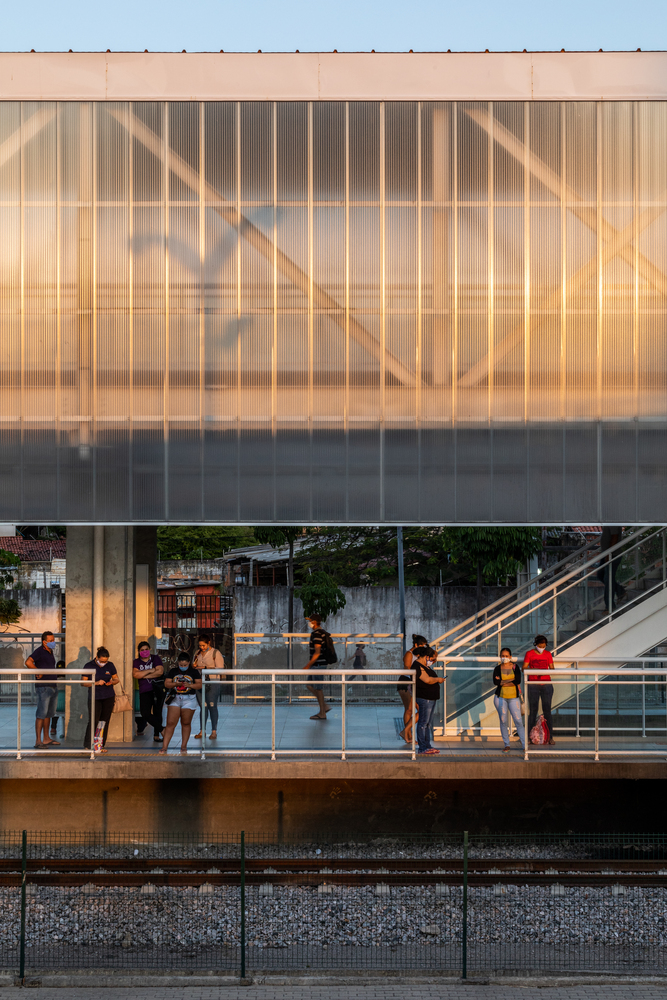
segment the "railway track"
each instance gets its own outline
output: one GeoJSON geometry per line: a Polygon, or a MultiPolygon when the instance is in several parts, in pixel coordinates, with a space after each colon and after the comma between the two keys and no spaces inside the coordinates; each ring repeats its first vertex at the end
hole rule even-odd
{"type": "MultiPolygon", "coordinates": [[[[206,860],[196,859],[29,859],[27,865],[26,882],[36,886],[60,886],[137,887],[145,885],[184,887],[239,885],[242,879],[239,859],[206,860]]],[[[463,877],[462,859],[346,859],[247,859],[245,867],[245,883],[249,886],[265,884],[316,887],[321,885],[376,886],[444,885],[461,886],[463,877]]],[[[613,885],[667,887],[667,863],[658,861],[540,859],[522,860],[494,859],[470,859],[468,865],[468,882],[469,886],[514,885],[584,885],[592,887],[613,885]]],[[[20,860],[0,858],[0,886],[11,887],[21,885],[20,860]]]]}
{"type": "MultiPolygon", "coordinates": [[[[374,872],[379,874],[400,873],[409,874],[463,872],[463,859],[395,859],[351,858],[245,859],[245,873],[279,874],[284,873],[374,872]]],[[[240,859],[175,859],[153,858],[143,859],[133,858],[101,859],[97,858],[69,859],[40,858],[27,860],[27,873],[81,873],[98,871],[102,873],[152,873],[157,869],[173,872],[194,872],[205,873],[214,869],[220,874],[240,872],[240,859]]],[[[468,858],[468,871],[482,873],[512,871],[555,874],[562,872],[586,872],[608,874],[615,872],[656,874],[662,871],[667,877],[667,860],[653,861],[581,859],[486,859],[468,858]]],[[[0,873],[21,871],[21,858],[0,859],[0,873]]]]}

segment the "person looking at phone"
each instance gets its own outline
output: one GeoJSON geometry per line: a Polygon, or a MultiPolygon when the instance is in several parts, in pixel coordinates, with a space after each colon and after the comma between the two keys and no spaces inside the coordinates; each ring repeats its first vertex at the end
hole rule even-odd
{"type": "Polygon", "coordinates": [[[505,754],[510,751],[508,719],[510,715],[514,721],[523,749],[525,750],[525,733],[521,713],[522,699],[521,688],[521,669],[512,657],[511,650],[506,647],[500,650],[500,661],[495,667],[493,673],[493,682],[496,688],[496,693],[494,697],[494,705],[498,713],[505,754]]]}
{"type": "Polygon", "coordinates": [[[168,672],[164,682],[166,691],[167,719],[163,735],[163,745],[159,752],[162,755],[166,754],[175,729],[180,719],[181,729],[181,754],[187,753],[187,745],[191,732],[192,717],[199,707],[196,692],[202,689],[201,672],[191,665],[189,656],[183,652],[178,656],[177,665],[168,672]]]}
{"type": "MultiPolygon", "coordinates": [[[[109,722],[113,711],[115,697],[114,686],[120,682],[115,665],[109,660],[109,650],[100,645],[97,650],[96,657],[85,665],[84,670],[95,670],[95,681],[82,680],[82,685],[86,687],[95,686],[94,709],[94,731],[100,721],[104,722],[101,753],[108,753],[105,747],[108,735],[109,722]]],[[[84,748],[89,748],[91,744],[91,722],[90,712],[84,742],[84,748]]]]}

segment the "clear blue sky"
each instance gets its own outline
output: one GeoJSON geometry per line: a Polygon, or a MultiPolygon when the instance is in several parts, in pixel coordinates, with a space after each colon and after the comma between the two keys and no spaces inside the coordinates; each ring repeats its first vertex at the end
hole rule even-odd
{"type": "Polygon", "coordinates": [[[372,50],[381,51],[422,50],[601,49],[667,49],[667,0],[522,0],[338,0],[324,4],[306,0],[114,0],[94,3],[89,0],[32,0],[28,3],[4,0],[0,38],[0,50],[122,50],[255,51],[372,50]]]}

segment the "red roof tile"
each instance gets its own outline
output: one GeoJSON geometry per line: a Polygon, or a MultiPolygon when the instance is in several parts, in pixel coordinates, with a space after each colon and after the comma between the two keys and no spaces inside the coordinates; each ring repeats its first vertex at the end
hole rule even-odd
{"type": "Polygon", "coordinates": [[[49,561],[53,558],[66,558],[66,539],[25,539],[21,536],[0,536],[0,549],[10,552],[20,557],[22,561],[30,562],[43,561],[49,561]]]}

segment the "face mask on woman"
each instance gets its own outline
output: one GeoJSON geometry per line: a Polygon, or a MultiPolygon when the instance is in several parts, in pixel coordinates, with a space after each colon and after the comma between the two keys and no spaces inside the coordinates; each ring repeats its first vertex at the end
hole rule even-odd
{"type": "Polygon", "coordinates": [[[107,661],[101,661],[98,659],[96,659],[96,662],[97,666],[102,667],[108,666],[107,665],[107,661]]]}
{"type": "Polygon", "coordinates": [[[501,661],[502,663],[506,663],[510,661],[510,657],[506,655],[502,655],[501,657],[501,661]]]}
{"type": "Polygon", "coordinates": [[[536,651],[540,654],[544,653],[546,648],[545,646],[541,645],[539,646],[535,646],[536,651]]]}
{"type": "Polygon", "coordinates": [[[151,653],[149,649],[144,649],[140,650],[139,655],[141,659],[147,660],[151,657],[151,653]]]}

